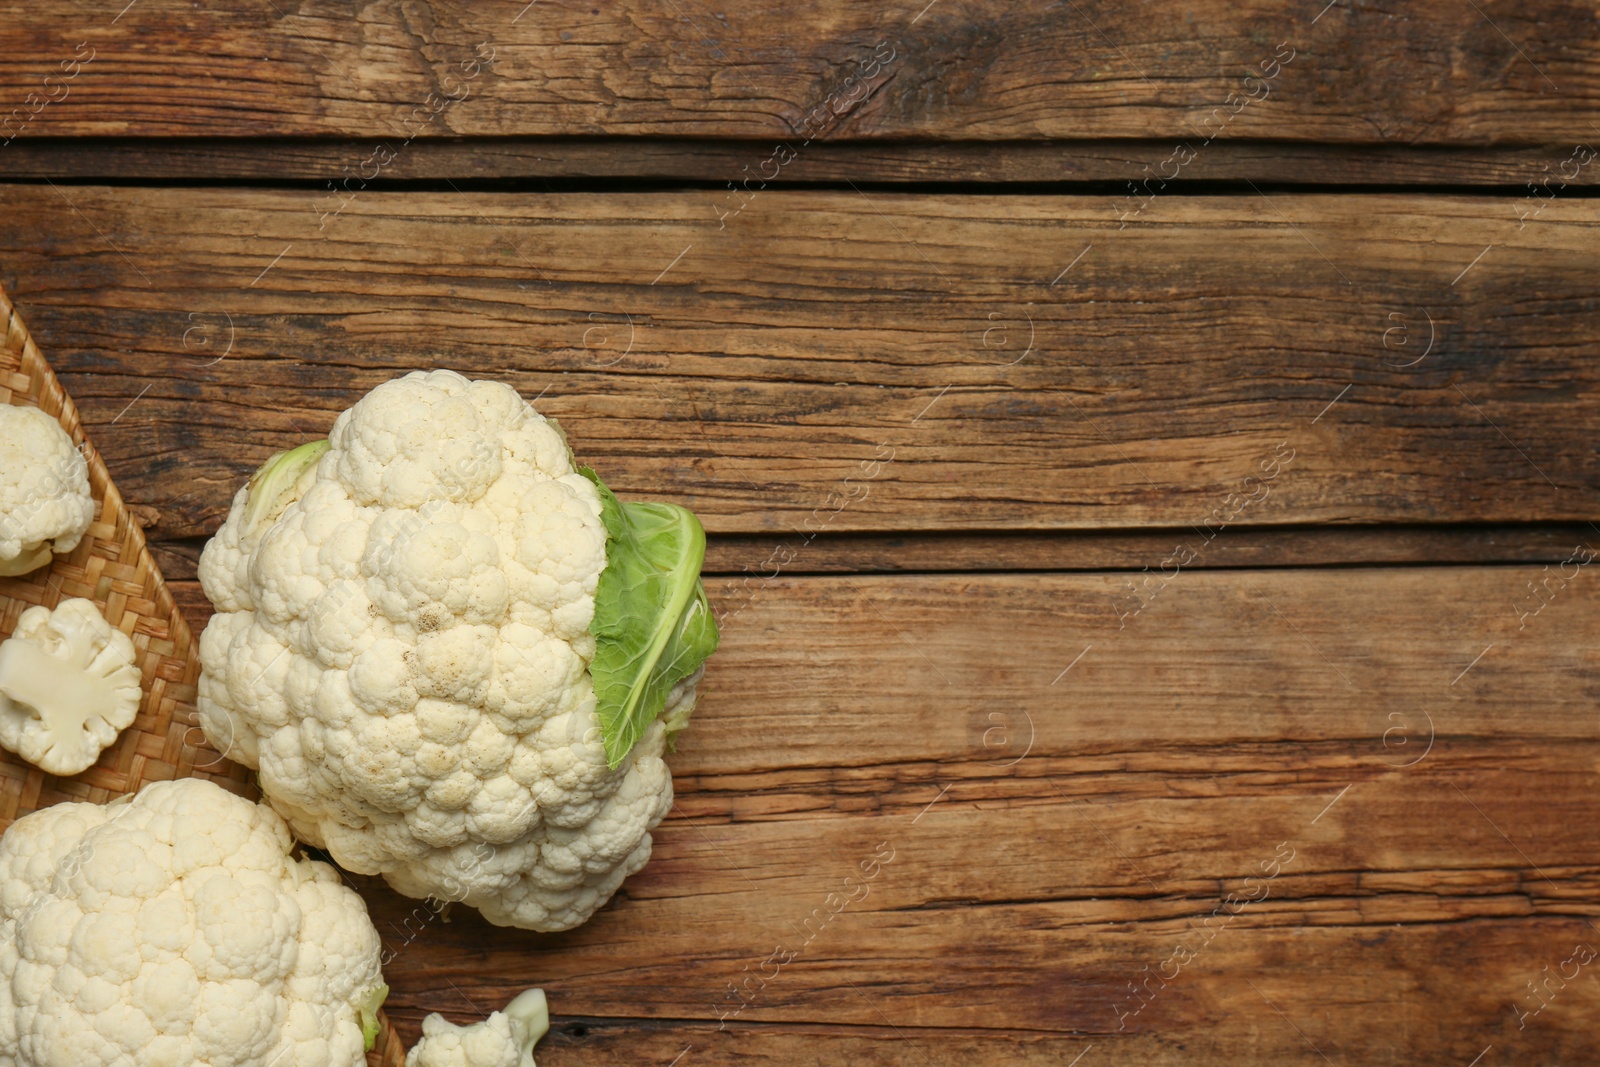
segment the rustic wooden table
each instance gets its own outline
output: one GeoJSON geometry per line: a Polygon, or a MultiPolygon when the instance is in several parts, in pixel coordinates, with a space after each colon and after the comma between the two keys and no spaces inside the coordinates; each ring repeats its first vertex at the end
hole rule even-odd
{"type": "Polygon", "coordinates": [[[392,1013],[408,1038],[429,1009],[468,1019],[534,982],[549,989],[557,1019],[540,1064],[1573,1064],[1597,1062],[1600,774],[1599,453],[1599,22],[1583,3],[934,3],[712,6],[697,0],[185,4],[167,0],[45,5],[0,1],[0,276],[53,361],[197,630],[208,614],[194,562],[240,481],[270,452],[318,435],[363,391],[406,369],[438,365],[515,382],[620,490],[689,504],[711,532],[707,577],[726,635],[675,763],[678,797],[649,865],[592,923],[561,937],[504,932],[458,911],[444,921],[370,883],[369,900],[391,950],[392,1013]]]}

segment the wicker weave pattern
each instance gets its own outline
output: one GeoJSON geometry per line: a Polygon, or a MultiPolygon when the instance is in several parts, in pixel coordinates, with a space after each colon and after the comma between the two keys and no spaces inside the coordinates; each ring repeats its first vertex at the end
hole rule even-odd
{"type": "MultiPolygon", "coordinates": [[[[91,491],[99,506],[96,520],[73,553],[55,556],[51,566],[21,577],[0,577],[0,640],[12,633],[22,612],[34,604],[54,607],[65,598],[84,597],[94,601],[108,621],[131,637],[137,650],[145,696],[137,718],[89,770],[67,779],[50,775],[0,749],[0,831],[21,815],[64,801],[102,802],[137,790],[147,782],[185,777],[205,778],[246,797],[258,797],[248,770],[225,759],[208,745],[198,724],[195,700],[200,668],[196,643],[148,552],[142,531],[126,508],[99,455],[84,435],[78,413],[35,345],[5,292],[0,288],[0,403],[35,406],[58,419],[87,459],[91,491]]],[[[404,1047],[380,1012],[383,1024],[375,1049],[368,1056],[370,1067],[403,1067],[404,1047]]]]}
{"type": "Polygon", "coordinates": [[[136,720],[87,772],[68,778],[50,776],[8,752],[0,751],[0,829],[22,814],[65,800],[104,802],[150,782],[188,776],[208,778],[241,795],[252,795],[247,770],[225,760],[206,744],[193,706],[200,669],[194,639],[148,553],[141,530],[124,505],[97,451],[86,442],[76,409],[35,346],[8,298],[0,291],[0,320],[5,326],[0,348],[0,403],[36,406],[57,417],[87,458],[91,490],[99,506],[98,516],[78,548],[31,575],[0,579],[0,638],[12,633],[23,610],[34,605],[56,606],[63,599],[83,596],[95,602],[110,623],[131,636],[137,651],[146,696],[136,720]]]}

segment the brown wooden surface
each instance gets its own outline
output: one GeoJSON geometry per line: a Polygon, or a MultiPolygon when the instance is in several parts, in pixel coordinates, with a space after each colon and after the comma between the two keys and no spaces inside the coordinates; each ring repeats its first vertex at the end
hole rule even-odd
{"type": "Polygon", "coordinates": [[[578,433],[580,452],[626,491],[662,491],[695,507],[712,532],[1095,528],[1202,524],[1221,507],[1236,523],[1588,520],[1600,474],[1600,407],[1587,370],[1600,325],[1592,311],[1600,202],[1559,200],[1521,227],[1513,199],[1406,195],[1162,198],[1124,229],[1113,198],[767,192],[719,229],[715,191],[575,197],[547,194],[367,193],[324,222],[316,191],[11,186],[0,239],[15,249],[3,267],[84,408],[119,419],[98,436],[107,456],[133,460],[121,478],[157,537],[194,536],[217,526],[234,487],[272,451],[324,434],[337,413],[378,382],[425,361],[508,378],[578,433]],[[1287,464],[1269,488],[1249,481],[1282,445],[1287,464]],[[1239,510],[1226,502],[1240,487],[1255,502],[1239,510]]]}
{"type": "Polygon", "coordinates": [[[390,375],[435,364],[515,382],[621,492],[692,505],[710,531],[706,584],[726,635],[673,764],[678,795],[649,864],[589,925],[557,937],[505,932],[459,910],[442,916],[358,878],[390,950],[391,1015],[408,1040],[430,1010],[468,1021],[536,982],[549,991],[554,1022],[539,1063],[982,1065],[1587,1064],[1597,1060],[1600,954],[1600,573],[1583,560],[1600,550],[1600,308],[1598,19],[1583,3],[1026,4],[951,0],[906,5],[497,2],[35,5],[0,1],[0,111],[24,109],[0,135],[0,272],[62,376],[193,626],[208,616],[194,564],[238,485],[269,452],[325,432],[337,412],[390,375]],[[830,896],[880,848],[894,857],[831,919],[830,896]],[[1224,112],[1282,43],[1295,50],[1256,102],[1224,112]],[[846,81],[882,40],[895,57],[859,86],[846,81]],[[482,43],[496,60],[462,85],[448,78],[482,43]],[[797,150],[769,189],[759,177],[779,141],[797,150]],[[92,48],[94,58],[48,91],[43,78],[92,48]]]}
{"type": "MultiPolygon", "coordinates": [[[[1059,1062],[1095,1042],[1105,1063],[1185,1063],[1200,1050],[1220,1061],[1307,1062],[1303,1040],[1250,985],[1251,981],[1327,1054],[1360,1063],[1466,1062],[1491,1041],[1528,1062],[1570,1062],[1587,1044],[1600,989],[1576,982],[1523,1032],[1509,1013],[1525,982],[1595,932],[1594,720],[1598,586],[1587,576],[1520,629],[1512,605],[1538,567],[1223,572],[1183,575],[1144,613],[1117,629],[1118,575],[781,578],[728,623],[703,708],[675,758],[676,805],[650,865],[591,925],[558,937],[505,934],[461,913],[444,922],[363,880],[395,959],[388,969],[400,1025],[441,1005],[461,1016],[539,980],[566,992],[566,1012],[605,1021],[594,1040],[573,1038],[551,1062],[633,1062],[692,1044],[711,1060],[755,1056],[891,1063],[946,1062],[944,1028],[985,1062],[1059,1062]],[[1117,1011],[1132,1008],[1126,984],[1194,938],[1225,893],[1260,894],[1243,880],[1285,840],[1296,855],[1263,898],[1227,923],[1151,1006],[1119,1031],[1117,1011]],[[895,853],[861,899],[806,937],[796,929],[882,841],[895,853]],[[727,1034],[716,1032],[727,984],[756,971],[779,944],[797,952],[727,1034]],[[1183,1032],[1199,1020],[1207,1029],[1198,1047],[1183,1032]]],[[[713,582],[718,608],[735,603],[713,582]]]]}
{"type": "Polygon", "coordinates": [[[59,104],[38,114],[33,135],[350,135],[391,137],[413,109],[454,96],[416,135],[629,135],[789,137],[813,110],[828,103],[838,137],[962,139],[1187,136],[1233,93],[1258,96],[1227,123],[1227,135],[1335,142],[1552,143],[1590,135],[1583,124],[1600,120],[1600,30],[1591,5],[1565,0],[1526,7],[1427,0],[1392,8],[1346,3],[1300,5],[1083,1],[1058,6],[945,0],[893,9],[861,0],[797,6],[777,0],[720,8],[695,0],[629,0],[603,5],[573,0],[338,4],[316,0],[217,7],[173,0],[141,0],[122,12],[82,1],[47,6],[11,0],[0,7],[13,59],[0,74],[0,99],[22,99],[84,42],[94,53],[59,104]],[[492,50],[494,62],[474,79],[462,76],[481,44],[492,50]],[[851,84],[880,41],[894,59],[851,84]],[[1242,81],[1275,72],[1267,90],[1242,81]]]}

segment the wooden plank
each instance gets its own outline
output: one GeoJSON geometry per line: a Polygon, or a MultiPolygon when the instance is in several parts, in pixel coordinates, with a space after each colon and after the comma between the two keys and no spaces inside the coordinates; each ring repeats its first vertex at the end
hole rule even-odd
{"type": "Polygon", "coordinates": [[[1565,583],[1540,567],[1523,567],[1181,572],[1165,585],[1126,574],[797,578],[758,584],[713,580],[707,584],[726,636],[714,682],[737,688],[734,706],[760,710],[729,727],[713,716],[706,731],[684,739],[676,769],[680,775],[727,774],[775,765],[772,737],[808,739],[791,761],[824,768],[880,763],[886,751],[875,738],[893,736],[896,759],[920,761],[929,776],[945,760],[1061,759],[1051,773],[1069,773],[1105,752],[1120,767],[1143,745],[1159,766],[1168,748],[1202,747],[1201,765],[1219,773],[1230,758],[1224,747],[1266,744],[1287,738],[1322,746],[1335,764],[1360,755],[1404,764],[1425,741],[1428,730],[1459,737],[1592,739],[1592,694],[1600,661],[1581,649],[1600,594],[1584,567],[1565,583]],[[795,688],[793,650],[805,649],[807,687],[795,688]],[[874,678],[869,692],[857,684],[864,669],[874,678]]]}
{"type": "MultiPolygon", "coordinates": [[[[392,965],[391,986],[419,992],[395,997],[392,1017],[409,1040],[419,1011],[434,1005],[463,1022],[529,984],[543,983],[555,1014],[626,1020],[657,1011],[677,1024],[656,1024],[661,1046],[646,1044],[652,1062],[665,1064],[691,1044],[700,1064],[745,1064],[751,1050],[837,1056],[865,1037],[877,1064],[941,1063],[942,1037],[970,1048],[982,1030],[989,1042],[971,1062],[1009,1064],[1008,1045],[1032,1046],[1021,1062],[1065,1064],[1091,1044],[1113,1063],[1323,1063],[1317,1053],[1359,1063],[1468,1062],[1492,1044],[1529,1062],[1587,1062],[1596,1045],[1584,1019],[1600,1002],[1586,967],[1520,1032],[1514,1012],[1539,1005],[1525,984],[1555,973],[1577,945],[1595,946],[1600,937],[1582,917],[1475,914],[1472,905],[1445,907],[1424,918],[1387,894],[1284,905],[1234,917],[1209,944],[1192,932],[1239,889],[1242,878],[1210,899],[1182,902],[1157,919],[1132,918],[1143,909],[1061,903],[984,908],[845,911],[811,947],[820,959],[797,958],[762,987],[753,980],[774,951],[797,952],[802,937],[761,926],[720,891],[656,917],[644,906],[616,908],[611,932],[540,941],[490,930],[471,917],[427,927],[392,965]],[[717,1029],[730,983],[760,994],[730,1034],[717,1029]],[[1164,989],[1149,978],[1184,947],[1198,958],[1164,989]],[[1121,1031],[1118,1022],[1138,1002],[1129,987],[1150,980],[1151,1003],[1121,1031]],[[670,917],[688,924],[677,936],[656,925],[670,917]],[[423,970],[422,938],[436,954],[423,970]],[[1465,973],[1453,974],[1440,960],[1458,963],[1465,973]],[[723,921],[705,913],[728,905],[723,921]],[[619,925],[634,922],[631,944],[619,925]]],[[[795,923],[809,916],[840,877],[820,876],[804,890],[774,886],[775,906],[795,909],[795,923]]],[[[550,1051],[552,1065],[625,1062],[589,1056],[588,1042],[557,1042],[550,1051]]],[[[379,909],[380,926],[406,915],[379,909]]]]}
{"type": "Polygon", "coordinates": [[[570,428],[580,451],[622,492],[669,496],[697,509],[712,532],[793,536],[797,552],[816,531],[1167,528],[1333,523],[1590,521],[1600,480],[1600,398],[1587,371],[1600,326],[1592,312],[1600,203],[1559,198],[1536,214],[1519,200],[1395,195],[1156,198],[1123,227],[1124,201],[1073,197],[955,197],[766,192],[719,225],[724,195],[363,194],[337,213],[317,191],[8,187],[0,234],[6,283],[85,413],[91,434],[158,539],[204,535],[217,526],[234,490],[271,451],[325,433],[335,414],[372,386],[408,368],[441,365],[512,381],[570,428]]]}
{"type": "MultiPolygon", "coordinates": [[[[1503,744],[1488,757],[1518,768],[1538,761],[1510,743],[1580,742],[1593,738],[1593,693],[1600,680],[1600,660],[1588,650],[1600,635],[1600,587],[1587,565],[1549,568],[1527,565],[1497,568],[1380,568],[1181,572],[1164,587],[1129,574],[780,577],[764,584],[712,578],[706,584],[725,636],[707,684],[717,694],[682,739],[674,766],[680,783],[737,801],[741,787],[782,792],[781,766],[819,794],[833,788],[844,813],[853,794],[871,795],[880,764],[903,765],[900,806],[920,804],[921,788],[942,775],[992,777],[1000,765],[1027,754],[1026,774],[1071,775],[1245,773],[1264,746],[1292,740],[1309,773],[1332,774],[1357,764],[1379,769],[1411,760],[1431,735],[1460,743],[1489,737],[1503,744]],[[805,738],[794,752],[774,750],[775,738],[805,738]],[[804,685],[796,685],[795,650],[804,650],[804,685]]],[[[689,810],[698,817],[737,822],[748,813],[707,798],[689,810]]]]}
{"type": "MultiPolygon", "coordinates": [[[[1600,183],[1600,167],[1561,167],[1574,149],[1570,142],[1532,147],[1317,144],[1218,140],[1183,167],[1179,176],[1184,183],[1255,182],[1264,186],[1509,186],[1524,195],[1525,185],[1549,182],[1552,194],[1600,183]]],[[[493,138],[416,141],[384,168],[374,183],[469,182],[624,180],[738,182],[773,153],[769,141],[680,138],[493,138]]],[[[56,138],[20,137],[0,152],[0,179],[11,180],[333,182],[343,180],[373,149],[372,140],[202,137],[56,138]]],[[[1157,172],[1175,149],[1172,140],[1127,139],[1036,142],[816,142],[781,172],[786,183],[1025,183],[1038,186],[1092,182],[1138,182],[1157,172]]]]}
{"type": "Polygon", "coordinates": [[[838,0],[799,11],[777,0],[760,0],[729,11],[688,0],[672,9],[634,0],[599,6],[574,0],[476,5],[453,0],[366,5],[358,17],[328,1],[222,10],[168,0],[145,0],[118,14],[79,0],[50,8],[9,0],[0,10],[9,62],[0,74],[0,99],[17,102],[11,132],[29,135],[336,135],[412,139],[469,135],[604,135],[981,139],[1239,137],[1370,143],[1552,143],[1585,136],[1600,112],[1593,57],[1600,51],[1600,29],[1584,4],[1468,5],[1428,0],[1399,9],[1343,4],[1286,11],[1280,5],[1087,0],[1064,9],[949,2],[891,12],[862,0],[838,0]]]}
{"type": "MultiPolygon", "coordinates": [[[[1224,1019],[1220,1008],[1207,1015],[1206,1022],[1176,1036],[1156,1034],[1068,1035],[984,1028],[918,1029],[881,1021],[874,1026],[794,1025],[731,1026],[720,1032],[713,1027],[675,1022],[600,1020],[560,1021],[538,1049],[541,1065],[548,1058],[552,1067],[629,1067],[640,1062],[665,1065],[681,1055],[680,1067],[718,1063],[759,1064],[803,1063],[873,1067],[926,1067],[930,1064],[1000,1063],[1025,1067],[1069,1067],[1081,1054],[1080,1067],[1096,1064],[1126,1064],[1135,1067],[1185,1067],[1212,1062],[1270,1062],[1326,1067],[1326,1062],[1302,1042],[1297,1048],[1287,1042],[1294,1034],[1281,1018],[1260,1021],[1258,1035],[1248,1035],[1236,1024],[1214,1038],[1212,1029],[1224,1019]],[[1245,1059],[1229,1058],[1228,1048],[1246,1046],[1245,1059]]],[[[1367,1063],[1397,1066],[1445,1055],[1442,1049],[1466,1046],[1445,1034],[1435,1047],[1414,1026],[1428,1009],[1408,991],[1394,1020],[1401,1026],[1393,1043],[1382,1045],[1374,1033],[1366,1043],[1367,1063]]],[[[1526,1057],[1523,1062],[1584,1062],[1592,1047],[1581,1035],[1534,1032],[1528,1042],[1500,1042],[1496,1048],[1526,1057]]],[[[1462,1053],[1459,1062],[1466,1065],[1481,1048],[1462,1053]]],[[[1439,950],[1456,959],[1453,945],[1441,945],[1439,950]]],[[[447,1011],[468,1022],[473,1016],[447,1011]]]]}
{"type": "Polygon", "coordinates": [[[550,1062],[613,1062],[632,1038],[664,1063],[693,1044],[698,1063],[735,1063],[757,1055],[901,1065],[950,1041],[983,1062],[1067,1063],[1088,1044],[1114,1063],[1468,1062],[1490,1044],[1518,1060],[1580,1062],[1592,1056],[1600,987],[1587,963],[1535,999],[1526,986],[1555,974],[1577,945],[1600,946],[1593,780],[1600,750],[1592,731],[1599,588],[1584,568],[1522,627],[1509,605],[1536,568],[1209,572],[1183,576],[1120,630],[1099,622],[1119,575],[780,578],[758,602],[728,620],[703,703],[674,760],[677,799],[650,864],[591,924],[555,937],[491,930],[470,913],[446,921],[363,881],[388,949],[398,1020],[411,1033],[424,1008],[466,1017],[534,983],[545,984],[560,1022],[550,1062]],[[864,884],[862,861],[891,854],[864,884]]]}

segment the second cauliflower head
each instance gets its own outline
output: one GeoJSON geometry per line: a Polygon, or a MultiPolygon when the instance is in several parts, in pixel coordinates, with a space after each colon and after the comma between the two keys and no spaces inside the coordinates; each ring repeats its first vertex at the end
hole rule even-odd
{"type": "MultiPolygon", "coordinates": [[[[499,925],[559,931],[583,923],[650,857],[650,832],[672,805],[671,778],[662,754],[693,703],[699,663],[715,644],[715,628],[698,658],[681,656],[653,715],[636,717],[636,743],[607,749],[591,666],[597,655],[596,601],[619,511],[603,484],[576,468],[563,434],[508,385],[432,370],[381,384],[337,419],[328,439],[273,458],[235,498],[230,515],[201,558],[200,578],[217,611],[201,638],[200,716],[209,739],[229,757],[259,770],[261,790],[299,836],[354,872],[382,875],[396,890],[414,897],[465,902],[499,925]]],[[[705,615],[694,557],[696,603],[688,615],[705,615]]]]}
{"type": "Polygon", "coordinates": [[[290,831],[275,813],[203,780],[187,779],[147,784],[137,795],[112,804],[62,803],[19,819],[0,840],[0,1063],[15,1067],[361,1067],[378,1026],[377,1009],[387,991],[380,976],[380,941],[360,898],[325,863],[293,858],[290,831]]]}

